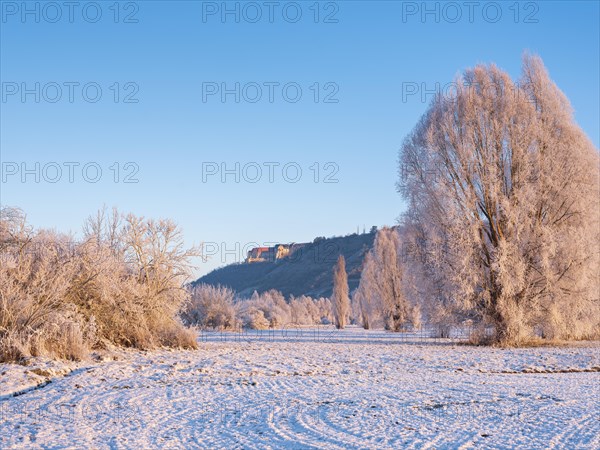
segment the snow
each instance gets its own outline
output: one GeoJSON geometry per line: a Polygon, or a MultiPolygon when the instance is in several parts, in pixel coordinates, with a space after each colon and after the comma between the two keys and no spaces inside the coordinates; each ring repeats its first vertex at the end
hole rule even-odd
{"type": "Polygon", "coordinates": [[[507,349],[465,346],[446,339],[432,339],[351,328],[340,332],[326,328],[242,334],[204,333],[198,351],[161,350],[149,352],[115,350],[83,363],[59,363],[35,359],[26,366],[0,365],[0,449],[70,448],[118,449],[191,448],[600,448],[600,342],[577,343],[568,346],[507,349]]]}

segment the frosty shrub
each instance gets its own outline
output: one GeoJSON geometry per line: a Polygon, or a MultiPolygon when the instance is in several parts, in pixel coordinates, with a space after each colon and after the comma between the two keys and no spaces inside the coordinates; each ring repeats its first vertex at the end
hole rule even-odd
{"type": "Polygon", "coordinates": [[[75,306],[64,301],[68,294],[70,282],[76,274],[77,267],[76,256],[68,237],[51,232],[34,232],[26,223],[24,214],[17,209],[3,208],[0,212],[0,290],[0,360],[14,361],[29,356],[52,356],[71,359],[79,359],[86,355],[95,338],[95,334],[93,324],[87,325],[82,315],[78,313],[75,306]]]}
{"type": "Polygon", "coordinates": [[[185,285],[191,274],[190,258],[198,254],[197,249],[184,249],[181,231],[172,221],[164,219],[156,220],[137,217],[132,214],[122,215],[115,210],[110,214],[103,210],[87,221],[85,229],[86,242],[81,247],[79,274],[73,287],[71,300],[89,317],[95,317],[100,338],[117,344],[139,348],[152,348],[157,346],[196,347],[195,334],[182,323],[179,314],[190,297],[185,285]]]}
{"type": "Polygon", "coordinates": [[[296,298],[292,297],[289,302],[291,310],[291,319],[293,324],[308,325],[330,324],[333,323],[333,319],[331,302],[329,299],[325,298],[314,299],[309,296],[303,295],[296,298]]]}
{"type": "Polygon", "coordinates": [[[242,313],[242,321],[243,327],[256,330],[264,330],[270,328],[270,322],[265,316],[264,310],[260,309],[253,305],[249,305],[244,307],[242,313]]]}
{"type": "Polygon", "coordinates": [[[45,355],[58,358],[81,359],[94,347],[109,342],[120,345],[148,348],[160,345],[190,347],[196,346],[195,334],[183,326],[178,313],[189,295],[182,285],[189,273],[188,259],[192,252],[182,250],[182,241],[177,227],[169,221],[144,220],[131,215],[123,217],[114,210],[111,218],[103,210],[92,220],[88,221],[84,240],[75,242],[71,237],[48,231],[36,231],[27,226],[24,214],[17,209],[3,208],[0,215],[0,360],[15,361],[27,356],[45,355]]]}
{"type": "Polygon", "coordinates": [[[449,314],[456,319],[470,318],[478,326],[495,329],[491,342],[506,345],[520,345],[537,338],[574,339],[597,337],[600,332],[599,277],[600,264],[599,152],[575,122],[568,100],[551,80],[540,58],[525,55],[521,79],[517,83],[495,66],[478,66],[465,72],[453,94],[437,96],[414,130],[406,139],[400,153],[401,178],[399,188],[408,206],[402,217],[403,240],[411,245],[408,280],[414,297],[423,299],[424,314],[442,317],[449,314]]]}
{"type": "Polygon", "coordinates": [[[241,320],[244,327],[255,329],[280,328],[292,322],[291,307],[280,292],[275,290],[270,290],[261,294],[254,292],[253,296],[248,300],[241,300],[237,303],[241,320]]]}
{"type": "Polygon", "coordinates": [[[226,287],[201,284],[190,289],[190,299],[182,313],[182,317],[185,323],[192,325],[196,325],[202,328],[211,328],[220,330],[235,329],[237,323],[236,312],[234,304],[234,291],[226,287]]]}

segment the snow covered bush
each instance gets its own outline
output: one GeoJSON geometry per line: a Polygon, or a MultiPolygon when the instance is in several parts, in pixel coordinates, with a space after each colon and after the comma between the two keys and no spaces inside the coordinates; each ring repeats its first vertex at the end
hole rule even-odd
{"type": "Polygon", "coordinates": [[[265,316],[264,310],[260,309],[254,305],[248,305],[243,308],[241,316],[243,327],[256,330],[265,330],[270,328],[270,322],[265,316]]]}
{"type": "Polygon", "coordinates": [[[60,358],[81,359],[94,347],[106,342],[141,348],[148,348],[160,345],[192,347],[196,345],[195,334],[184,326],[179,317],[179,311],[189,296],[182,285],[189,271],[188,259],[191,253],[182,249],[181,237],[175,225],[167,221],[144,220],[131,215],[122,216],[115,212],[109,219],[103,211],[87,225],[84,241],[74,241],[71,237],[48,231],[35,231],[27,225],[23,213],[13,208],[3,208],[0,212],[0,359],[14,361],[27,356],[45,355],[60,358]]]}
{"type": "Polygon", "coordinates": [[[328,298],[320,297],[317,301],[317,299],[314,300],[320,319],[320,324],[332,324],[334,321],[334,317],[333,317],[331,300],[328,298]]]}
{"type": "Polygon", "coordinates": [[[237,304],[243,326],[248,328],[255,329],[280,328],[285,326],[292,321],[291,307],[280,292],[275,290],[270,290],[261,294],[254,292],[253,296],[247,300],[239,300],[237,304]]]}
{"type": "Polygon", "coordinates": [[[35,232],[26,224],[25,216],[19,209],[3,208],[0,212],[0,256],[2,263],[0,267],[0,360],[14,361],[29,356],[53,356],[78,360],[87,354],[88,349],[95,339],[93,327],[87,327],[82,317],[72,305],[65,301],[71,281],[77,274],[76,256],[67,236],[51,232],[35,232]]]}
{"type": "Polygon", "coordinates": [[[303,295],[297,298],[291,297],[289,301],[291,310],[291,319],[292,323],[302,325],[310,325],[329,324],[333,322],[332,309],[330,300],[325,298],[314,299],[309,296],[303,295]]]}
{"type": "Polygon", "coordinates": [[[518,83],[495,66],[478,66],[465,72],[463,80],[457,80],[455,93],[437,96],[403,146],[400,155],[401,178],[399,188],[409,207],[402,217],[403,240],[411,245],[408,279],[414,297],[423,299],[424,314],[446,320],[449,314],[457,320],[472,319],[477,326],[494,328],[492,342],[508,345],[523,344],[534,338],[579,339],[600,336],[599,278],[600,262],[599,152],[574,121],[570,103],[549,77],[540,57],[525,55],[521,79],[518,83]]]}
{"type": "Polygon", "coordinates": [[[286,301],[282,293],[276,290],[269,290],[261,295],[262,302],[265,306],[264,310],[265,316],[269,322],[269,326],[272,328],[279,328],[292,322],[291,315],[291,307],[286,301]]]}
{"type": "Polygon", "coordinates": [[[235,305],[234,304],[234,291],[229,288],[221,286],[215,286],[204,284],[200,284],[190,289],[190,301],[186,304],[185,308],[182,312],[182,317],[185,323],[192,325],[196,325],[202,328],[211,328],[221,330],[232,329],[236,328],[237,322],[235,305]]]}
{"type": "Polygon", "coordinates": [[[85,229],[85,243],[80,246],[81,252],[79,274],[73,287],[71,299],[89,317],[95,317],[100,338],[117,344],[139,348],[152,348],[157,346],[196,347],[195,333],[182,324],[180,313],[190,297],[185,285],[191,274],[190,258],[198,254],[196,249],[184,249],[181,231],[172,221],[164,219],[156,220],[139,217],[132,214],[123,215],[114,210],[110,215],[103,209],[95,217],[88,219],[85,229]]]}

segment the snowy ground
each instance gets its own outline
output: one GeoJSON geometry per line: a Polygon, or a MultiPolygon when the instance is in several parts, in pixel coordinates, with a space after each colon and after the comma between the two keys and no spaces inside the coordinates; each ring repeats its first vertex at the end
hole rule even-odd
{"type": "Polygon", "coordinates": [[[544,347],[508,350],[457,345],[453,341],[356,330],[335,331],[324,329],[242,335],[210,333],[202,337],[200,351],[113,352],[114,359],[65,365],[36,360],[28,366],[0,365],[0,449],[69,448],[151,449],[158,448],[514,448],[600,448],[600,343],[587,343],[566,347],[544,347]]]}

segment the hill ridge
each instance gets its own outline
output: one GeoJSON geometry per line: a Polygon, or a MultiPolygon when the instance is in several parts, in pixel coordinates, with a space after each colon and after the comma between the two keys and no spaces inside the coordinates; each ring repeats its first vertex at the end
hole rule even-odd
{"type": "Polygon", "coordinates": [[[333,268],[340,254],[345,256],[350,292],[358,286],[365,253],[372,247],[376,233],[372,233],[354,234],[342,237],[316,238],[312,243],[295,244],[292,252],[286,257],[272,261],[245,263],[235,263],[216,269],[194,281],[192,285],[204,283],[212,285],[221,285],[229,287],[236,291],[240,297],[250,297],[254,291],[261,293],[275,288],[287,297],[292,296],[309,295],[313,297],[330,297],[333,285],[333,268]]]}

